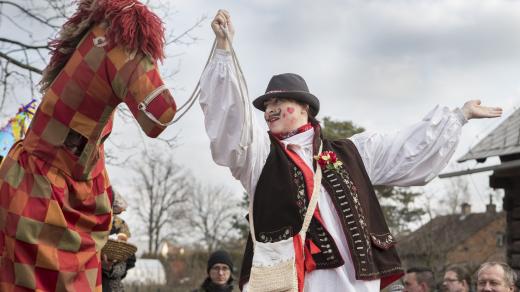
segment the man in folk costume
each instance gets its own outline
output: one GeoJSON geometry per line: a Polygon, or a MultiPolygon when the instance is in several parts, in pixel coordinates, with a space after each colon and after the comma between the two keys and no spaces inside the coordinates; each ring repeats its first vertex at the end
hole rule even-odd
{"type": "Polygon", "coordinates": [[[176,110],[174,99],[165,88],[156,63],[163,58],[164,32],[161,20],[144,5],[136,0],[80,0],[78,10],[64,25],[58,38],[51,42],[52,56],[41,81],[43,98],[24,140],[16,142],[0,167],[0,291],[101,291],[100,251],[106,241],[110,229],[113,194],[104,163],[104,142],[111,132],[115,108],[123,101],[147,135],[155,138],[174,117],[176,110]]]}
{"type": "Polygon", "coordinates": [[[240,181],[250,196],[252,203],[254,232],[257,242],[270,242],[272,249],[264,253],[254,252],[250,236],[245,252],[239,286],[247,290],[252,263],[256,262],[259,266],[270,267],[294,256],[297,270],[298,291],[315,291],[378,291],[403,275],[403,271],[395,247],[395,240],[389,231],[372,185],[408,186],[424,184],[433,178],[448,162],[456,147],[462,127],[469,119],[501,116],[502,109],[480,106],[480,101],[469,101],[460,109],[450,110],[444,107],[436,107],[418,123],[393,134],[382,134],[365,132],[346,139],[330,141],[322,137],[319,123],[314,119],[319,111],[320,101],[309,91],[302,77],[290,73],[273,76],[264,95],[254,100],[253,105],[263,112],[270,132],[264,131],[257,120],[246,121],[244,114],[247,110],[240,95],[240,79],[236,76],[226,37],[231,40],[234,32],[229,13],[220,10],[211,24],[217,38],[217,50],[202,78],[200,103],[203,110],[213,158],[217,164],[229,167],[234,177],[240,181]],[[303,244],[299,234],[308,203],[315,187],[319,187],[318,204],[303,244]],[[316,167],[322,167],[323,177],[319,186],[313,185],[313,177],[316,167]],[[252,135],[252,142],[246,147],[240,143],[244,133],[252,135]],[[321,154],[317,152],[321,143],[323,148],[321,154]],[[316,156],[320,162],[313,161],[316,156]]]}

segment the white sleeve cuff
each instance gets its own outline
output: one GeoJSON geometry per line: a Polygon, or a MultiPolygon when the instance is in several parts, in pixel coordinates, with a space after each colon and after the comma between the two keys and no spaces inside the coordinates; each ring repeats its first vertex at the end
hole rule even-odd
{"type": "Polygon", "coordinates": [[[461,109],[459,108],[455,108],[453,111],[459,121],[460,121],[461,125],[463,125],[467,123],[468,121],[465,117],[461,109]]]}
{"type": "Polygon", "coordinates": [[[221,49],[215,49],[214,58],[221,60],[227,60],[231,58],[231,53],[229,51],[221,49]]]}

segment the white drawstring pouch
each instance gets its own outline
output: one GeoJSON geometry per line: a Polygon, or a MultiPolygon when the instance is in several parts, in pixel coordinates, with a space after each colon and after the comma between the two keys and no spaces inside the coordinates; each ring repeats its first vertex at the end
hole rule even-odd
{"type": "Polygon", "coordinates": [[[274,292],[298,292],[298,284],[293,237],[273,243],[254,242],[254,252],[252,266],[248,286],[248,292],[265,292],[269,291],[274,292]]]}

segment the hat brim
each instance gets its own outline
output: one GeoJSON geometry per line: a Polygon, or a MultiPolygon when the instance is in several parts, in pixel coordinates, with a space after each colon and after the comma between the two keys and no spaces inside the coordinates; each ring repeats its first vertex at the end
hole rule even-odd
{"type": "Polygon", "coordinates": [[[294,100],[298,102],[304,103],[310,105],[310,115],[315,116],[318,114],[320,106],[318,98],[312,94],[304,91],[285,91],[283,92],[275,92],[267,93],[258,97],[253,101],[253,105],[258,109],[264,112],[266,108],[264,104],[266,101],[272,98],[282,98],[294,100]]]}

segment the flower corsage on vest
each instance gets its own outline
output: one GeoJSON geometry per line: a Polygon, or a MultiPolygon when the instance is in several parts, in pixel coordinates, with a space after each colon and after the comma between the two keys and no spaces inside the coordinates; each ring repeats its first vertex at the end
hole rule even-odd
{"type": "Polygon", "coordinates": [[[324,151],[319,154],[315,156],[314,157],[314,158],[318,163],[323,170],[334,170],[338,171],[341,167],[343,163],[341,161],[337,160],[337,158],[336,154],[332,151],[324,151]]]}

